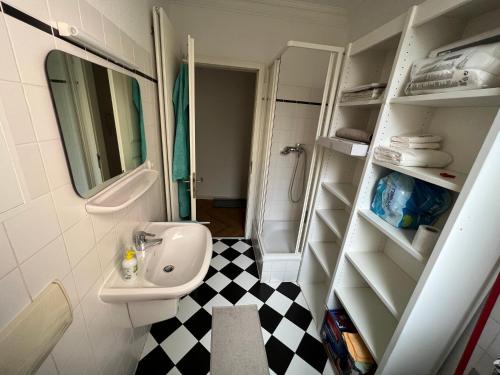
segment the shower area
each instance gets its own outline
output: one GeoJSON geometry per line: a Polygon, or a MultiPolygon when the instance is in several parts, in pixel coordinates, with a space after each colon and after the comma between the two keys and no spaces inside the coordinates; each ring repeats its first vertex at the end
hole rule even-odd
{"type": "Polygon", "coordinates": [[[343,48],[293,41],[289,41],[268,70],[268,88],[266,98],[264,145],[264,151],[261,157],[261,175],[259,200],[252,238],[261,281],[296,281],[301,257],[301,238],[307,225],[306,220],[308,196],[311,183],[314,179],[314,163],[317,151],[315,145],[316,138],[326,133],[330,120],[342,56],[343,48]]]}

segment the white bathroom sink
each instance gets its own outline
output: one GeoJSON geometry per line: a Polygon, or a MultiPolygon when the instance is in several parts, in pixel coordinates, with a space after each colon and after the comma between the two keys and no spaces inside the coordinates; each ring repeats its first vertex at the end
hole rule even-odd
{"type": "Polygon", "coordinates": [[[101,289],[100,296],[103,301],[112,303],[166,300],[177,299],[191,292],[201,284],[208,270],[212,252],[212,238],[210,232],[205,226],[195,223],[151,223],[144,229],[148,232],[155,234],[155,238],[163,238],[162,244],[151,247],[142,252],[137,252],[139,270],[137,277],[133,280],[124,280],[119,269],[112,272],[101,289]]]}

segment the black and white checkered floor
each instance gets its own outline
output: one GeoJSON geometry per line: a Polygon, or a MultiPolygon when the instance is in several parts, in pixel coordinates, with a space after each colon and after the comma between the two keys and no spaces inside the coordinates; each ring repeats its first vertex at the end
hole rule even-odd
{"type": "Polygon", "coordinates": [[[210,367],[211,312],[213,306],[220,306],[254,304],[258,305],[262,331],[271,374],[310,374],[331,373],[331,369],[300,288],[294,283],[265,284],[259,282],[253,251],[249,241],[230,239],[214,240],[213,255],[210,268],[203,284],[198,288],[180,301],[177,317],[152,325],[136,374],[187,374],[192,375],[209,373],[210,367]]]}

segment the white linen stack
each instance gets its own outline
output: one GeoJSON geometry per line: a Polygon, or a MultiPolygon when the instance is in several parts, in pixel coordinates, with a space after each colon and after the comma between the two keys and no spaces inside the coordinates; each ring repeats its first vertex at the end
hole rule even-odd
{"type": "Polygon", "coordinates": [[[454,160],[449,153],[439,150],[442,137],[437,135],[429,134],[407,134],[391,137],[390,147],[377,146],[374,151],[374,155],[375,159],[381,161],[401,166],[416,167],[423,167],[444,168],[454,160]]]}

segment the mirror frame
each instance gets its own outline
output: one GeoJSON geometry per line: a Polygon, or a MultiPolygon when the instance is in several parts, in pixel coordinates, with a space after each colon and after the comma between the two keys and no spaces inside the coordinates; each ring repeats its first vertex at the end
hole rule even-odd
{"type": "MultiPolygon", "coordinates": [[[[53,108],[58,126],[58,131],[64,152],[66,164],[70,176],[71,184],[75,193],[83,199],[88,199],[94,196],[127,175],[137,170],[149,162],[146,153],[146,160],[135,168],[131,170],[123,172],[105,181],[84,193],[80,193],[76,187],[73,172],[70,163],[67,147],[64,141],[63,131],[56,105],[54,95],[51,89],[48,67],[48,57],[53,52],[61,52],[81,59],[100,66],[106,69],[112,70],[137,80],[137,78],[123,72],[105,66],[92,61],[56,48],[49,51],[45,57],[44,62],[44,66],[45,74],[53,108]]],[[[141,96],[141,105],[142,103],[142,94],[141,96]]]]}

